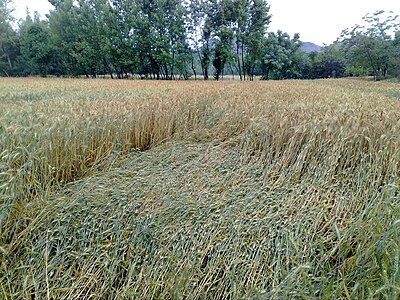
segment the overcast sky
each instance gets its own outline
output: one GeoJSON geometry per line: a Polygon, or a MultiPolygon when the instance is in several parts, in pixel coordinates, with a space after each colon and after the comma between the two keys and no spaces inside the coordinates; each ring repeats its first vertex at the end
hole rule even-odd
{"type": "Polygon", "coordinates": [[[32,15],[34,11],[37,11],[44,17],[45,14],[49,12],[50,9],[55,8],[46,0],[12,0],[14,4],[15,8],[15,14],[16,18],[23,18],[25,17],[26,7],[28,7],[32,15]]]}
{"type": "Polygon", "coordinates": [[[350,27],[362,21],[362,17],[368,13],[372,13],[378,10],[392,11],[396,14],[400,14],[400,0],[333,0],[329,1],[325,0],[269,0],[271,7],[270,11],[273,16],[270,30],[274,31],[281,29],[291,34],[300,33],[301,41],[313,42],[320,45],[323,43],[330,44],[338,37],[343,29],[350,27]]]}
{"type": "MultiPolygon", "coordinates": [[[[302,41],[313,42],[320,45],[324,43],[329,44],[333,42],[340,34],[342,30],[360,22],[362,17],[368,13],[372,13],[378,10],[392,11],[396,14],[400,14],[400,0],[296,0],[268,0],[271,7],[270,11],[273,15],[269,30],[275,31],[280,29],[290,34],[299,33],[302,41]]],[[[31,12],[38,11],[43,17],[53,6],[46,0],[13,0],[16,7],[16,18],[23,18],[25,15],[25,8],[28,7],[31,12]]]]}

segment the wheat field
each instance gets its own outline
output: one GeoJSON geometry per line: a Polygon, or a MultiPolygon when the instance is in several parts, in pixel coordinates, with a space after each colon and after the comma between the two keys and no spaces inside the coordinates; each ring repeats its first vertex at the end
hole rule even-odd
{"type": "Polygon", "coordinates": [[[305,81],[249,82],[173,82],[64,79],[3,79],[0,86],[0,299],[398,299],[400,290],[400,84],[350,79],[305,81]]]}

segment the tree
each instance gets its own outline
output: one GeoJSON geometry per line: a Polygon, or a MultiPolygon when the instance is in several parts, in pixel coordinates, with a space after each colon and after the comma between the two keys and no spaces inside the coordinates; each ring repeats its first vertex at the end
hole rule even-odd
{"type": "Polygon", "coordinates": [[[343,77],[345,73],[345,60],[340,45],[336,43],[332,44],[323,48],[322,52],[312,52],[309,56],[310,62],[311,64],[309,72],[308,77],[313,79],[318,78],[332,78],[343,77]]]}
{"type": "Polygon", "coordinates": [[[57,53],[53,47],[50,35],[50,31],[48,25],[45,21],[40,21],[38,15],[36,15],[33,21],[28,15],[26,19],[22,24],[20,28],[20,40],[21,54],[27,70],[25,70],[26,75],[39,75],[43,76],[50,75],[59,75],[60,70],[57,65],[57,61],[56,57],[57,53]]]}
{"type": "Polygon", "coordinates": [[[210,42],[212,29],[209,15],[210,3],[206,0],[193,0],[184,2],[186,13],[185,15],[186,31],[190,56],[191,68],[196,80],[197,79],[196,62],[198,60],[204,80],[207,80],[209,76],[208,74],[208,70],[211,60],[211,47],[210,42]]]}
{"type": "Polygon", "coordinates": [[[203,50],[204,58],[207,58],[211,52],[209,47],[211,42],[213,46],[213,65],[215,69],[215,77],[217,81],[222,74],[226,64],[234,65],[241,79],[246,79],[247,74],[249,79],[253,79],[256,65],[261,63],[262,49],[262,42],[265,35],[266,29],[270,21],[270,16],[268,15],[269,7],[265,0],[213,0],[208,3],[207,16],[204,25],[203,38],[206,42],[206,46],[203,50]]]}
{"type": "MultiPolygon", "coordinates": [[[[247,29],[244,41],[247,50],[246,53],[247,54],[246,58],[242,58],[243,64],[244,64],[243,68],[246,72],[250,80],[253,80],[256,66],[261,63],[263,52],[263,46],[264,39],[266,32],[267,27],[270,22],[271,17],[268,13],[270,8],[264,0],[252,0],[254,1],[249,1],[248,6],[247,29]]],[[[244,51],[242,49],[242,56],[244,51]]]]}
{"type": "Polygon", "coordinates": [[[166,79],[174,79],[176,69],[183,69],[183,61],[186,62],[188,53],[188,49],[186,41],[186,31],[184,21],[184,8],[180,0],[167,0],[141,1],[137,0],[136,5],[138,12],[136,24],[134,29],[135,35],[134,39],[142,61],[146,61],[148,69],[155,74],[157,79],[163,78],[166,79]]]}
{"type": "Polygon", "coordinates": [[[13,29],[11,24],[14,20],[11,14],[13,10],[10,8],[11,4],[11,0],[0,0],[0,64],[0,71],[4,76],[9,76],[13,75],[15,61],[19,53],[18,48],[18,41],[16,32],[13,29]]]}
{"type": "Polygon", "coordinates": [[[390,64],[389,74],[400,79],[400,31],[396,31],[395,37],[392,44],[392,51],[390,57],[389,66],[390,64]]]}
{"type": "Polygon", "coordinates": [[[390,65],[390,59],[393,52],[393,45],[389,32],[399,28],[398,17],[397,15],[388,15],[385,19],[381,19],[384,15],[384,11],[382,10],[372,14],[368,14],[362,19],[366,22],[366,26],[356,25],[349,29],[344,30],[338,42],[341,44],[346,55],[347,63],[350,67],[360,67],[364,69],[368,72],[371,72],[375,80],[378,80],[387,76],[390,65]]]}
{"type": "Polygon", "coordinates": [[[273,79],[296,78],[297,74],[292,67],[295,66],[294,62],[299,50],[301,44],[299,39],[299,35],[296,33],[292,40],[288,34],[279,30],[277,33],[269,33],[268,37],[265,41],[263,50],[262,71],[262,79],[273,79]]]}
{"type": "Polygon", "coordinates": [[[49,20],[50,31],[57,51],[60,56],[63,63],[64,74],[76,76],[83,74],[89,75],[87,68],[84,61],[80,56],[86,54],[80,53],[80,49],[76,45],[80,42],[78,38],[82,35],[78,18],[78,8],[74,5],[72,0],[59,0],[50,2],[57,8],[50,13],[49,20]]]}
{"type": "Polygon", "coordinates": [[[212,15],[210,17],[214,47],[214,54],[213,65],[215,69],[215,72],[214,76],[216,80],[219,80],[220,76],[223,76],[223,72],[225,65],[231,58],[232,52],[233,32],[231,26],[230,27],[233,17],[231,13],[230,15],[232,2],[227,0],[219,2],[214,2],[214,9],[215,13],[212,15]]]}

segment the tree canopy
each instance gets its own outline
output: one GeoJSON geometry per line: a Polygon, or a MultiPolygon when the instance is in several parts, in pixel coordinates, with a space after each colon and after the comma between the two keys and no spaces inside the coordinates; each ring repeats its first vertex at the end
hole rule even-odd
{"type": "Polygon", "coordinates": [[[300,35],[296,34],[292,37],[283,31],[271,32],[267,29],[271,21],[270,8],[268,0],[48,0],[55,7],[43,20],[37,14],[32,18],[28,11],[26,18],[18,23],[12,17],[12,0],[0,0],[0,76],[74,76],[124,78],[132,76],[151,79],[186,79],[190,77],[208,79],[212,76],[218,80],[229,74],[244,80],[252,80],[257,76],[263,79],[286,79],[290,78],[305,79],[350,76],[373,76],[378,79],[394,76],[400,77],[400,38],[398,16],[380,11],[364,16],[365,26],[357,25],[344,31],[335,43],[323,47],[321,52],[305,53],[301,48],[300,35]],[[389,34],[397,31],[396,35],[389,34]]]}

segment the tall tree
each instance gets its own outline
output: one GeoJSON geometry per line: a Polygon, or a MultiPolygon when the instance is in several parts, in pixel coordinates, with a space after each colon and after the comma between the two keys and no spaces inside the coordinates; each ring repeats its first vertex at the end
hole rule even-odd
{"type": "Polygon", "coordinates": [[[50,75],[59,75],[62,73],[62,69],[60,61],[58,58],[58,53],[53,43],[48,23],[40,20],[36,12],[33,21],[28,14],[25,21],[20,25],[20,47],[22,58],[25,63],[24,70],[25,75],[39,75],[43,76],[50,75]]]}
{"type": "Polygon", "coordinates": [[[367,15],[362,19],[366,22],[366,26],[356,25],[349,29],[344,30],[339,40],[346,55],[348,65],[353,66],[361,67],[371,72],[375,80],[386,77],[390,66],[390,57],[393,50],[393,45],[389,32],[400,28],[397,15],[391,15],[384,17],[386,13],[383,10],[367,15]]]}
{"type": "Polygon", "coordinates": [[[13,10],[11,8],[12,0],[0,0],[0,71],[3,75],[8,76],[13,75],[14,66],[16,58],[18,55],[18,44],[17,35],[15,31],[13,30],[12,23],[14,20],[11,14],[13,10]]]}
{"type": "MultiPolygon", "coordinates": [[[[204,58],[202,54],[208,55],[208,51],[203,51],[203,49],[207,48],[207,44],[210,37],[207,32],[210,29],[206,27],[206,20],[208,9],[208,0],[192,0],[190,1],[185,1],[183,2],[186,12],[185,16],[186,30],[187,37],[190,56],[191,68],[196,80],[197,76],[196,64],[197,60],[200,64],[201,72],[204,79],[206,77],[205,62],[208,66],[209,60],[204,58]]],[[[208,77],[208,67],[207,68],[207,79],[208,77]]]]}
{"type": "Polygon", "coordinates": [[[262,70],[262,79],[281,79],[294,77],[298,76],[292,67],[295,66],[296,55],[298,54],[300,46],[299,34],[295,34],[292,40],[289,34],[278,30],[277,33],[270,32],[265,42],[263,51],[262,70]]]}
{"type": "Polygon", "coordinates": [[[269,8],[265,0],[210,0],[209,7],[205,27],[208,31],[211,42],[214,47],[214,55],[213,64],[215,68],[215,76],[218,80],[227,63],[235,65],[237,71],[241,79],[246,79],[246,75],[252,80],[255,68],[261,61],[263,41],[267,27],[270,21],[269,8]]]}
{"type": "Polygon", "coordinates": [[[138,13],[135,31],[136,32],[135,39],[137,45],[142,59],[147,61],[151,71],[155,74],[157,79],[163,78],[168,79],[174,79],[176,69],[182,69],[182,60],[186,60],[187,56],[186,31],[184,21],[184,8],[180,0],[151,0],[142,1],[136,0],[136,5],[138,9],[138,13]]]}
{"type": "Polygon", "coordinates": [[[400,31],[397,31],[393,40],[392,45],[392,50],[389,63],[391,67],[389,71],[389,74],[400,79],[400,31]]]}
{"type": "Polygon", "coordinates": [[[86,54],[80,53],[80,49],[76,45],[80,42],[78,38],[82,35],[80,25],[81,24],[78,20],[78,9],[74,4],[72,0],[55,0],[50,2],[57,8],[49,15],[49,24],[51,33],[58,52],[62,59],[64,67],[64,73],[77,76],[83,74],[89,75],[87,67],[81,56],[86,54]]]}
{"type": "MultiPolygon", "coordinates": [[[[270,22],[271,17],[268,13],[270,8],[265,0],[252,0],[247,5],[248,9],[247,26],[246,35],[244,41],[247,50],[246,53],[247,54],[245,59],[242,59],[244,64],[244,68],[250,80],[253,80],[254,76],[254,72],[257,65],[261,64],[264,38],[266,33],[267,27],[270,22]]],[[[242,57],[244,52],[242,48],[242,57]]]]}

